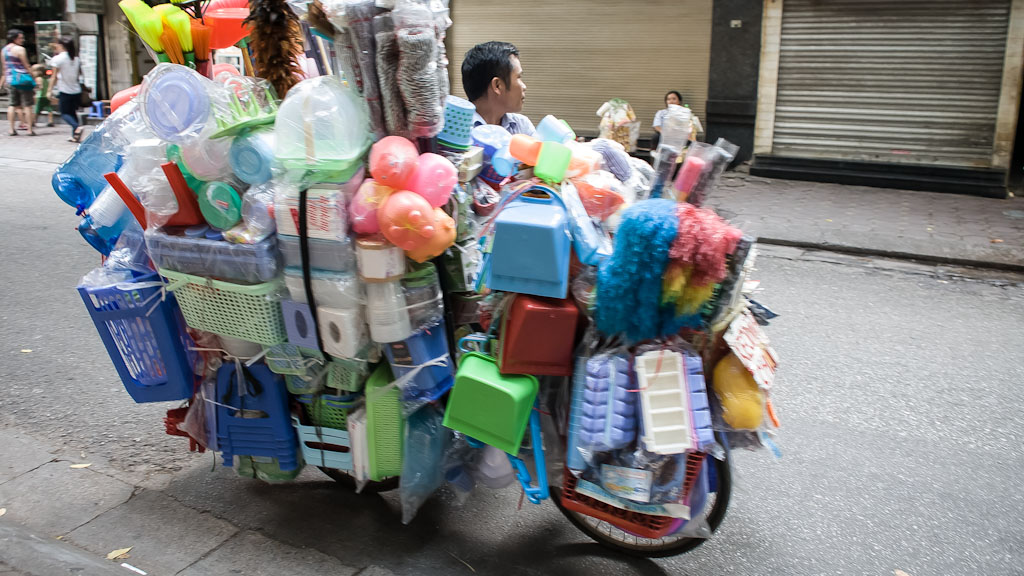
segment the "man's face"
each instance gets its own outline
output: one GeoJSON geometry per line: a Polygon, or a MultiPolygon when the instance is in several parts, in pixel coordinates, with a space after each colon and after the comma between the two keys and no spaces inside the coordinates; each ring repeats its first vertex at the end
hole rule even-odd
{"type": "Polygon", "coordinates": [[[510,77],[510,84],[503,95],[503,102],[508,112],[521,112],[525,100],[526,86],[523,80],[523,71],[521,63],[517,56],[513,55],[509,57],[513,67],[510,77]]]}

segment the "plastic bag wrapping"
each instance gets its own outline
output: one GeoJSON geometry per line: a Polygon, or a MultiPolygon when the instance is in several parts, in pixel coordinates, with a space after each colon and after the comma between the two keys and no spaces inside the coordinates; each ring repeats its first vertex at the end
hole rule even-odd
{"type": "MultiPolygon", "coordinates": [[[[307,236],[312,239],[348,242],[348,203],[363,181],[364,170],[360,167],[344,184],[317,184],[306,186],[307,236]]],[[[282,235],[299,236],[299,212],[300,184],[291,180],[285,179],[271,181],[277,183],[274,187],[274,215],[277,232],[282,235]]]]}
{"type": "MultiPolygon", "coordinates": [[[[362,78],[361,90],[370,112],[370,127],[376,140],[387,135],[383,114],[380,89],[377,74],[375,37],[373,27],[373,18],[382,11],[375,6],[374,0],[344,0],[344,9],[345,21],[350,31],[352,42],[362,78]]],[[[328,4],[336,4],[338,0],[332,0],[328,4]]]]}
{"type": "Polygon", "coordinates": [[[409,524],[419,509],[431,494],[443,485],[445,478],[443,463],[451,431],[442,425],[443,413],[440,409],[432,405],[427,405],[409,416],[405,432],[404,454],[399,489],[402,511],[402,524],[409,524]]]}
{"type": "Polygon", "coordinates": [[[630,190],[611,173],[604,170],[598,170],[585,175],[572,181],[587,213],[590,217],[605,221],[621,208],[632,195],[630,190]]]}
{"type": "Polygon", "coordinates": [[[393,18],[389,12],[375,16],[373,20],[373,26],[377,49],[375,54],[382,110],[386,130],[388,134],[409,137],[405,107],[396,77],[399,60],[399,53],[393,18]]]}
{"type": "Polygon", "coordinates": [[[573,247],[580,262],[586,265],[595,266],[612,255],[612,243],[611,239],[601,226],[595,223],[587,212],[575,185],[570,180],[562,183],[560,193],[563,203],[569,216],[569,226],[573,241],[573,247]]]}
{"type": "Polygon", "coordinates": [[[624,182],[628,181],[633,175],[633,169],[629,161],[629,156],[624,147],[619,143],[612,140],[601,138],[597,138],[588,143],[592,148],[601,154],[602,158],[602,164],[601,168],[613,174],[619,181],[624,182]]]}
{"type": "Polygon", "coordinates": [[[719,139],[714,145],[703,143],[693,143],[673,184],[672,189],[679,201],[685,201],[700,207],[717,184],[722,173],[735,157],[739,147],[723,139],[719,139]]]}
{"type": "Polygon", "coordinates": [[[601,119],[599,126],[599,133],[601,138],[612,140],[622,145],[628,152],[635,151],[640,129],[640,123],[636,118],[634,111],[627,101],[619,98],[615,98],[606,102],[598,109],[597,114],[601,119]]]}
{"type": "Polygon", "coordinates": [[[438,41],[434,16],[426,6],[412,1],[399,3],[393,12],[399,55],[399,66],[397,72],[397,80],[405,105],[409,130],[414,137],[427,138],[436,136],[443,126],[443,97],[441,81],[438,71],[438,41]]]}
{"type": "Polygon", "coordinates": [[[216,376],[207,376],[191,400],[183,423],[179,426],[179,430],[185,432],[208,450],[215,451],[219,449],[217,438],[216,421],[216,376]]]}
{"type": "Polygon", "coordinates": [[[235,227],[224,232],[224,238],[230,242],[246,244],[255,244],[264,240],[276,232],[276,223],[273,216],[274,194],[273,180],[250,187],[242,197],[241,212],[242,222],[235,227]]]}
{"type": "Polygon", "coordinates": [[[456,504],[460,506],[466,502],[476,485],[476,481],[468,469],[468,465],[471,461],[476,450],[469,443],[465,435],[460,432],[449,430],[450,438],[445,450],[443,464],[444,480],[455,496],[456,504]]]}
{"type": "Polygon", "coordinates": [[[687,108],[676,104],[669,104],[667,108],[667,112],[664,116],[661,128],[661,136],[660,145],[664,145],[681,151],[686,145],[692,131],[691,111],[687,108]]]}
{"type": "Polygon", "coordinates": [[[349,84],[361,93],[363,81],[361,72],[359,68],[355,47],[352,40],[352,36],[348,28],[338,28],[334,38],[335,54],[334,68],[340,71],[341,77],[349,84]]]}
{"type": "Polygon", "coordinates": [[[266,79],[235,74],[237,75],[218,76],[219,83],[223,85],[223,89],[214,93],[214,134],[217,138],[241,134],[246,130],[273,123],[273,116],[278,109],[280,102],[273,85],[266,79]]]}
{"type": "MultiPolygon", "coordinates": [[[[342,272],[353,272],[356,268],[356,255],[351,241],[347,238],[341,241],[314,239],[308,238],[309,264],[312,269],[325,271],[342,272]]],[[[301,242],[299,236],[277,235],[278,243],[284,259],[284,266],[292,268],[301,268],[301,242]]]]}
{"type": "Polygon", "coordinates": [[[299,181],[348,182],[362,166],[362,159],[372,140],[372,133],[369,128],[369,111],[365,102],[354,86],[342,83],[336,76],[321,76],[304,80],[295,85],[281,104],[274,121],[275,141],[275,154],[284,169],[297,172],[299,181]]]}
{"type": "MultiPolygon", "coordinates": [[[[312,291],[317,305],[321,307],[344,310],[356,310],[362,307],[366,302],[363,283],[359,279],[357,275],[351,273],[311,270],[312,291]]],[[[285,269],[285,284],[291,300],[302,303],[307,303],[305,285],[301,268],[290,267],[285,269]]]]}
{"type": "Polygon", "coordinates": [[[189,67],[162,62],[147,74],[135,99],[140,105],[146,125],[158,137],[168,142],[186,144],[198,139],[202,133],[216,130],[216,117],[230,116],[231,95],[223,85],[208,79],[189,67]]]}
{"type": "Polygon", "coordinates": [[[199,236],[190,235],[192,229],[184,230],[171,228],[159,229],[146,230],[146,242],[151,258],[158,267],[182,273],[246,284],[256,284],[272,280],[281,271],[281,257],[276,236],[269,236],[256,244],[237,244],[221,240],[212,240],[199,236]]]}
{"type": "Polygon", "coordinates": [[[104,263],[104,267],[113,270],[130,270],[143,273],[152,271],[150,263],[150,255],[147,248],[141,226],[133,219],[129,225],[124,228],[104,263]]]}
{"type": "Polygon", "coordinates": [[[442,319],[444,311],[439,277],[435,265],[427,261],[427,263],[417,265],[402,277],[401,282],[406,304],[409,308],[410,320],[415,331],[431,325],[435,325],[442,319]]]}

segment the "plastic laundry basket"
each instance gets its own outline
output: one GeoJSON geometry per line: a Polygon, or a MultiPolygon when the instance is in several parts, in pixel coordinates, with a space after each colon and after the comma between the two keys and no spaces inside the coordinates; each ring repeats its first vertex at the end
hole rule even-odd
{"type": "Polygon", "coordinates": [[[170,282],[169,290],[175,294],[185,319],[189,326],[195,329],[267,345],[274,345],[285,341],[286,335],[280,304],[277,293],[284,289],[282,280],[276,279],[270,282],[252,285],[241,285],[194,276],[160,268],[160,274],[170,282]]]}
{"type": "Polygon", "coordinates": [[[157,284],[141,287],[148,283],[160,282],[156,274],[139,276],[133,283],[99,287],[80,286],[78,290],[85,304],[112,361],[127,391],[137,403],[182,400],[192,396],[194,383],[192,367],[195,354],[189,350],[193,345],[185,330],[174,296],[161,300],[159,294],[161,287],[157,284]]]}
{"type": "Polygon", "coordinates": [[[371,376],[366,385],[367,439],[369,455],[369,478],[377,482],[388,476],[400,476],[402,469],[403,441],[405,421],[402,416],[398,389],[394,387],[382,391],[391,381],[390,371],[385,363],[381,363],[371,376]]]}

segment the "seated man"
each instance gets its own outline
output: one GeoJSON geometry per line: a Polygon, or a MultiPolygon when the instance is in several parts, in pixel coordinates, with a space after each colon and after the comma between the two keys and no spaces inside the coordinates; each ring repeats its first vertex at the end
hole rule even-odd
{"type": "Polygon", "coordinates": [[[525,99],[526,86],[522,79],[522,66],[518,56],[518,49],[510,43],[493,41],[476,45],[465,54],[461,69],[463,87],[468,99],[475,105],[474,126],[485,124],[493,124],[503,126],[512,134],[534,135],[535,127],[528,117],[520,113],[525,99]]]}

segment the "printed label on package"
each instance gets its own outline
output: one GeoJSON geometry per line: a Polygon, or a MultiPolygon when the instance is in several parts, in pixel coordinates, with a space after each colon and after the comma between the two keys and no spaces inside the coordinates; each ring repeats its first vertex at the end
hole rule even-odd
{"type": "Polygon", "coordinates": [[[610,494],[633,501],[648,503],[651,498],[651,488],[653,480],[653,473],[648,470],[635,469],[615,466],[605,464],[601,466],[601,480],[604,487],[610,494]]]}
{"type": "Polygon", "coordinates": [[[734,319],[723,336],[724,340],[746,368],[750,371],[758,385],[763,389],[770,390],[774,381],[777,364],[777,355],[770,345],[767,337],[750,312],[746,310],[734,319]]]}

